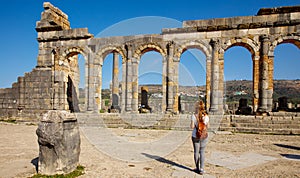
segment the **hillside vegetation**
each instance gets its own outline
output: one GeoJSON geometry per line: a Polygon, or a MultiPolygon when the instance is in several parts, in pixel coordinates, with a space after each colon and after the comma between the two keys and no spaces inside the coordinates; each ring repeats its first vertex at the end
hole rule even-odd
{"type": "MultiPolygon", "coordinates": [[[[273,99],[274,102],[278,101],[278,98],[284,96],[288,98],[288,102],[295,103],[293,104],[299,103],[300,105],[300,80],[274,80],[274,84],[273,99]]],[[[237,101],[241,98],[245,98],[249,100],[252,100],[253,92],[252,88],[253,82],[248,80],[235,80],[233,81],[227,81],[225,85],[226,91],[225,95],[226,97],[227,102],[236,101],[237,101]]]]}

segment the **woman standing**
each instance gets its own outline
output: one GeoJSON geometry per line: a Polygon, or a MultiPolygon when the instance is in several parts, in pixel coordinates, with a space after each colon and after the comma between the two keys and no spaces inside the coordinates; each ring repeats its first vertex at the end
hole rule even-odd
{"type": "Polygon", "coordinates": [[[202,122],[206,128],[207,130],[209,123],[209,118],[204,108],[204,104],[203,101],[200,101],[198,106],[198,103],[195,108],[195,112],[191,117],[191,123],[190,127],[193,129],[192,134],[192,139],[194,151],[194,159],[196,166],[196,170],[195,170],[197,173],[204,174],[204,170],[205,148],[208,141],[208,137],[200,138],[197,133],[198,131],[199,124],[198,123],[202,122]]]}

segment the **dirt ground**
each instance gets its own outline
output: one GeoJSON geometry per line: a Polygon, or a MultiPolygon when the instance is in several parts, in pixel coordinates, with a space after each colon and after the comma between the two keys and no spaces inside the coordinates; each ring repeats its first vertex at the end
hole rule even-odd
{"type": "MultiPolygon", "coordinates": [[[[207,162],[205,164],[206,173],[203,177],[296,177],[300,177],[300,136],[274,135],[240,134],[216,134],[209,142],[206,151],[206,156],[208,160],[214,152],[227,152],[237,156],[250,152],[272,157],[277,159],[265,163],[234,170],[219,165],[211,164],[207,162]]],[[[180,147],[170,154],[158,160],[153,159],[152,161],[142,162],[131,162],[118,160],[97,150],[82,134],[81,137],[81,147],[80,164],[85,166],[85,174],[81,177],[192,177],[200,177],[196,174],[174,174],[178,168],[185,169],[191,172],[190,169],[194,169],[193,156],[193,150],[191,140],[187,139],[180,147]]],[[[0,178],[19,177],[29,177],[36,173],[36,168],[38,157],[38,148],[37,137],[35,133],[37,127],[36,125],[4,123],[0,122],[0,178]]],[[[165,134],[168,131],[148,130],[130,130],[110,129],[119,135],[126,134],[131,134],[136,136],[129,138],[135,141],[148,141],[165,134]],[[137,136],[142,134],[142,137],[137,136]]]]}

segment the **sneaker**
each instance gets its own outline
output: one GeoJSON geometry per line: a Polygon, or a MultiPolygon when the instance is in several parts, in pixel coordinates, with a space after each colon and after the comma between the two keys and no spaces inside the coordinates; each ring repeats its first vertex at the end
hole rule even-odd
{"type": "Polygon", "coordinates": [[[197,168],[196,167],[193,171],[198,174],[200,173],[200,170],[197,168]]]}
{"type": "Polygon", "coordinates": [[[205,172],[203,169],[200,169],[199,172],[199,174],[203,175],[205,172]]]}

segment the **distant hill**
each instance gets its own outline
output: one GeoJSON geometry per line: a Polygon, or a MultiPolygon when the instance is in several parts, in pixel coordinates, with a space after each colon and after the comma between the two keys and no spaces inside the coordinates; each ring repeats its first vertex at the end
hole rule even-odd
{"type": "MultiPolygon", "coordinates": [[[[288,102],[296,103],[300,103],[300,80],[274,80],[274,86],[273,97],[274,101],[278,101],[278,98],[284,96],[288,98],[288,102]]],[[[225,96],[227,97],[227,102],[234,101],[238,101],[240,97],[241,98],[247,98],[248,100],[252,100],[253,90],[252,91],[253,86],[253,82],[248,80],[234,80],[232,81],[227,81],[225,82],[226,92],[225,96]]]]}

